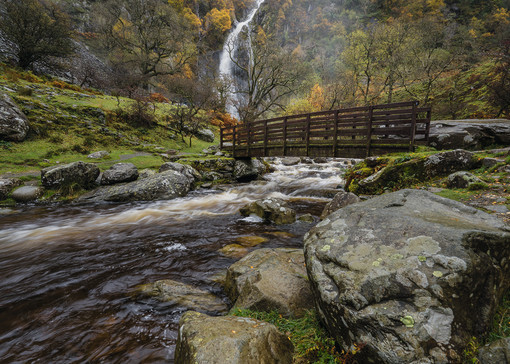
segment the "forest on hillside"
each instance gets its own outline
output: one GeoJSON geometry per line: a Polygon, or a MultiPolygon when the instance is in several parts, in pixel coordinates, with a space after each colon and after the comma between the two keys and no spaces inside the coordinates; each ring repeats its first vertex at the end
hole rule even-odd
{"type": "MultiPolygon", "coordinates": [[[[269,116],[418,99],[420,104],[433,106],[435,119],[481,118],[510,117],[510,0],[272,0],[264,2],[254,18],[252,26],[243,31],[250,48],[231,56],[236,58],[236,78],[241,79],[234,91],[243,95],[242,102],[236,105],[243,121],[269,116]]],[[[235,122],[225,111],[226,99],[233,80],[220,78],[217,71],[220,54],[230,30],[257,4],[255,0],[7,0],[0,9],[0,49],[3,62],[39,73],[53,73],[81,86],[97,88],[105,92],[142,100],[150,96],[179,105],[173,117],[183,123],[204,116],[203,110],[209,110],[207,118],[215,120],[218,125],[235,122]]]]}

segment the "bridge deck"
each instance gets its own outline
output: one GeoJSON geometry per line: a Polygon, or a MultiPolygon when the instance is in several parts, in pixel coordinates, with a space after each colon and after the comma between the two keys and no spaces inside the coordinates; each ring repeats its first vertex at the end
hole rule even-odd
{"type": "Polygon", "coordinates": [[[413,151],[416,145],[421,144],[428,145],[431,115],[431,108],[418,108],[418,102],[405,102],[372,106],[336,110],[289,116],[257,121],[220,130],[220,148],[233,154],[234,157],[298,156],[362,158],[367,156],[402,151],[413,151]]]}

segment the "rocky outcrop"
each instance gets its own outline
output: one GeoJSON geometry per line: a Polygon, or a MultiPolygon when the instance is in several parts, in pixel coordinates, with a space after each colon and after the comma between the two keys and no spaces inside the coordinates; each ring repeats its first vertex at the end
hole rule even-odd
{"type": "Polygon", "coordinates": [[[49,188],[58,188],[73,185],[71,184],[76,184],[83,188],[90,188],[95,186],[97,177],[99,176],[100,172],[99,168],[95,165],[90,163],[79,162],[70,163],[70,164],[53,166],[41,170],[41,181],[43,186],[49,188]]]}
{"type": "Polygon", "coordinates": [[[102,173],[101,180],[101,185],[112,185],[114,184],[133,181],[137,179],[139,175],[137,167],[131,163],[117,163],[112,166],[107,170],[102,173]]]}
{"type": "Polygon", "coordinates": [[[267,221],[273,222],[277,224],[290,224],[296,222],[296,215],[294,210],[290,209],[284,200],[276,198],[267,198],[267,199],[255,201],[240,209],[240,213],[245,216],[255,215],[267,221]]]}
{"type": "Polygon", "coordinates": [[[184,175],[174,171],[168,171],[128,183],[101,187],[94,190],[81,196],[77,201],[86,202],[102,202],[100,201],[113,202],[144,201],[163,200],[168,200],[184,196],[191,190],[191,181],[184,175]]]}
{"type": "Polygon", "coordinates": [[[246,182],[257,179],[266,172],[266,166],[260,160],[256,159],[237,160],[233,158],[212,158],[210,159],[181,159],[182,164],[190,165],[201,174],[203,181],[211,181],[225,179],[223,180],[246,182]]]}
{"type": "Polygon", "coordinates": [[[241,182],[248,182],[256,179],[264,173],[266,168],[264,164],[260,160],[256,159],[239,159],[235,160],[233,173],[233,177],[236,181],[241,182]]]}
{"type": "Polygon", "coordinates": [[[20,142],[24,140],[29,130],[29,126],[27,118],[14,102],[7,94],[0,92],[0,140],[4,140],[20,142]]]}
{"type": "Polygon", "coordinates": [[[510,145],[510,120],[503,119],[485,120],[476,120],[435,121],[431,123],[430,138],[430,145],[438,149],[454,149],[479,150],[495,144],[506,145],[510,145]]]}
{"type": "Polygon", "coordinates": [[[231,316],[227,317],[212,317],[191,311],[185,313],[181,319],[175,355],[175,362],[181,364],[258,364],[262,363],[273,364],[292,364],[293,346],[289,339],[272,324],[248,318],[231,316]]]}
{"type": "Polygon", "coordinates": [[[167,162],[162,165],[159,170],[160,173],[170,170],[172,170],[182,174],[187,177],[190,181],[195,182],[199,181],[203,178],[202,177],[199,172],[189,165],[172,162],[167,162]]]}
{"type": "Polygon", "coordinates": [[[211,293],[183,283],[172,280],[161,280],[154,283],[141,285],[136,288],[136,294],[151,297],[163,302],[167,302],[186,309],[195,310],[203,312],[220,313],[225,313],[228,309],[226,304],[218,297],[211,293]]]}
{"type": "Polygon", "coordinates": [[[215,137],[214,132],[209,129],[200,129],[194,134],[197,139],[210,143],[213,143],[215,139],[215,137]]]}
{"type": "Polygon", "coordinates": [[[20,186],[23,182],[19,179],[15,178],[0,178],[0,200],[2,200],[6,199],[11,191],[16,187],[20,186]]]}
{"type": "Polygon", "coordinates": [[[503,294],[510,286],[510,228],[495,217],[457,202],[424,191],[402,190],[397,192],[380,196],[364,202],[345,207],[331,214],[305,236],[305,253],[307,269],[318,311],[328,330],[346,350],[355,343],[366,345],[359,355],[358,361],[369,363],[435,363],[458,362],[464,346],[471,337],[481,335],[490,327],[493,313],[503,294]]]}
{"type": "Polygon", "coordinates": [[[44,189],[40,187],[34,186],[23,186],[13,191],[12,195],[10,196],[17,202],[23,202],[21,203],[31,202],[36,200],[43,195],[44,191],[44,189]]]}
{"type": "Polygon", "coordinates": [[[275,310],[287,317],[298,317],[303,315],[307,309],[312,309],[313,301],[304,263],[303,249],[264,249],[254,251],[228,268],[225,284],[225,290],[232,302],[235,302],[234,308],[248,309],[258,311],[270,311],[275,310]]]}
{"type": "Polygon", "coordinates": [[[333,212],[348,205],[356,203],[361,201],[359,197],[352,193],[344,191],[341,191],[335,195],[332,201],[327,204],[321,214],[320,218],[323,219],[329,215],[333,212]]]}

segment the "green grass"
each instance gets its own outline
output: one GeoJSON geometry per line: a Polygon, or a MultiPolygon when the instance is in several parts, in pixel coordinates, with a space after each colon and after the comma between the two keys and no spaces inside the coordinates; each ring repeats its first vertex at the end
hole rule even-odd
{"type": "Polygon", "coordinates": [[[304,317],[293,319],[285,318],[276,311],[268,312],[259,312],[248,310],[237,309],[231,314],[235,316],[249,317],[274,324],[281,332],[286,334],[294,346],[295,350],[294,355],[294,363],[319,363],[323,364],[344,363],[350,363],[355,355],[355,353],[339,353],[336,348],[334,339],[330,338],[325,331],[320,325],[314,310],[307,311],[304,317]]]}
{"type": "Polygon", "coordinates": [[[488,336],[486,341],[489,343],[505,338],[510,337],[510,290],[505,294],[501,303],[497,310],[495,315],[493,321],[492,329],[488,336]]]}

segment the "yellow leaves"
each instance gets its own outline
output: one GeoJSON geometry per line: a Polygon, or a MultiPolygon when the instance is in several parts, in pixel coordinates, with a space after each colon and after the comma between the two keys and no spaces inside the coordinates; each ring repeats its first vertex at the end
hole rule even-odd
{"type": "Polygon", "coordinates": [[[312,88],[309,95],[308,100],[311,105],[316,111],[320,111],[324,108],[325,98],[324,91],[322,87],[318,84],[315,84],[312,88]]]}
{"type": "Polygon", "coordinates": [[[185,64],[182,68],[182,72],[183,76],[189,79],[192,79],[194,76],[193,72],[189,64],[185,64]]]}
{"type": "Polygon", "coordinates": [[[493,17],[495,21],[496,22],[503,25],[507,25],[510,24],[510,11],[502,7],[495,10],[493,17]]]}
{"type": "Polygon", "coordinates": [[[217,31],[223,33],[231,29],[232,25],[230,14],[230,12],[228,9],[218,10],[217,8],[213,8],[205,17],[205,22],[207,31],[217,31]]]}

